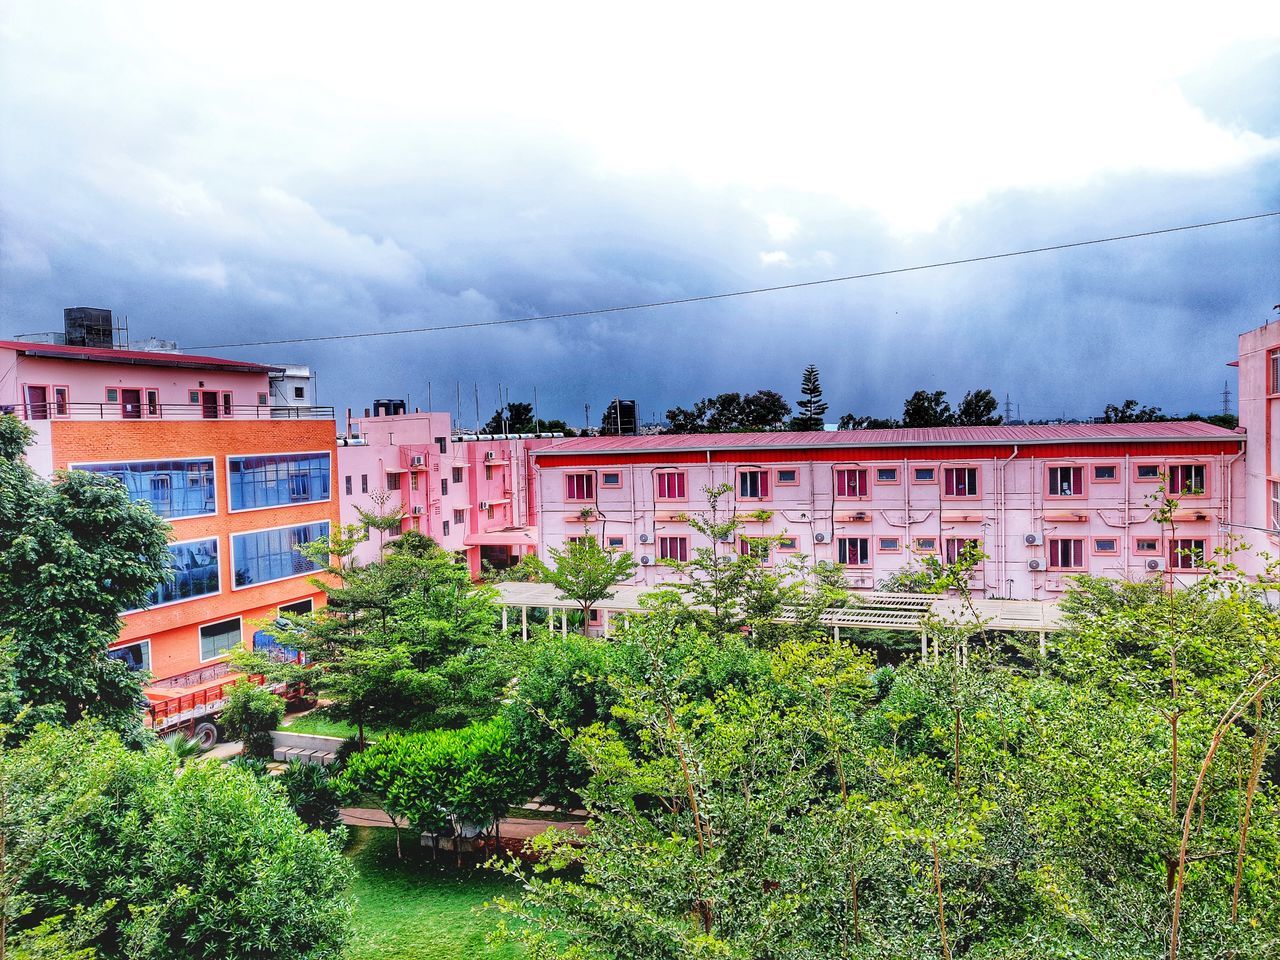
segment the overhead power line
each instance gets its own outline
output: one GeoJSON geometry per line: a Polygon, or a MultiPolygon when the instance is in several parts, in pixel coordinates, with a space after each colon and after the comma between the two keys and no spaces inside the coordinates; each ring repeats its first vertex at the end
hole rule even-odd
{"type": "Polygon", "coordinates": [[[1052,245],[836,277],[688,297],[551,314],[387,330],[201,345],[189,349],[200,350],[361,339],[479,328],[594,316],[736,298],[977,263],[1169,234],[1280,216],[1280,211],[1250,215],[1052,245]]]}

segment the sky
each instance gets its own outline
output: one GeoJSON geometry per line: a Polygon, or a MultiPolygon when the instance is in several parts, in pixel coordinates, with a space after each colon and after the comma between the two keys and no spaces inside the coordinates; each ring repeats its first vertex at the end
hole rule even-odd
{"type": "Polygon", "coordinates": [[[576,425],[618,396],[636,399],[643,419],[716,392],[773,389],[795,402],[804,366],[818,364],[832,422],[843,412],[895,416],[911,391],[991,389],[1025,418],[1084,417],[1131,397],[1173,412],[1217,412],[1237,334],[1274,318],[1280,295],[1280,217],[1107,244],[694,304],[523,324],[313,343],[224,345],[547,315],[813,281],[1280,210],[1280,5],[1273,2],[1008,4],[688,4],[160,3],[3,0],[0,4],[0,337],[59,328],[64,306],[102,306],[127,316],[133,340],[154,336],[231,358],[312,365],[322,403],[361,410],[382,396],[461,413],[464,426],[490,415],[502,389],[576,425]]]}

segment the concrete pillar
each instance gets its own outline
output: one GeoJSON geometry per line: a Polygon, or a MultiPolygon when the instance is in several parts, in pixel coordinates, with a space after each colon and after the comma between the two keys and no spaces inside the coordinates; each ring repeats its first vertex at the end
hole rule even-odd
{"type": "Polygon", "coordinates": [[[567,637],[567,631],[568,609],[564,608],[560,611],[561,615],[561,631],[562,637],[567,637]]]}
{"type": "Polygon", "coordinates": [[[610,637],[611,622],[610,611],[606,609],[602,612],[603,622],[603,634],[606,639],[610,637]]]}
{"type": "Polygon", "coordinates": [[[837,623],[834,628],[834,639],[836,644],[839,645],[841,638],[840,627],[837,623]]]}
{"type": "Polygon", "coordinates": [[[1047,637],[1046,632],[1042,631],[1039,634],[1039,652],[1042,657],[1046,656],[1047,652],[1047,637]]]}
{"type": "Polygon", "coordinates": [[[928,635],[927,628],[921,628],[921,655],[922,661],[928,658],[928,635]]]}
{"type": "Polygon", "coordinates": [[[504,605],[501,609],[501,619],[502,630],[504,635],[508,628],[508,608],[504,605]]]}
{"type": "Polygon", "coordinates": [[[527,606],[521,606],[521,629],[522,641],[528,642],[528,610],[527,606]]]}

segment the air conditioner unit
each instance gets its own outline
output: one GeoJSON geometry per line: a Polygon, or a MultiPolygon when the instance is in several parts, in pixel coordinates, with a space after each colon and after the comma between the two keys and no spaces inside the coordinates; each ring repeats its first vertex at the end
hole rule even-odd
{"type": "Polygon", "coordinates": [[[864,512],[858,512],[854,514],[854,519],[858,521],[865,521],[867,518],[867,514],[864,512]]]}
{"type": "Polygon", "coordinates": [[[719,538],[719,542],[724,543],[728,543],[732,541],[732,535],[723,535],[719,538]]]}
{"type": "Polygon", "coordinates": [[[411,457],[410,464],[415,467],[422,467],[425,461],[423,455],[415,455],[411,457]]]}
{"type": "Polygon", "coordinates": [[[479,510],[487,510],[490,506],[489,502],[485,501],[481,501],[479,504],[479,510]]]}
{"type": "Polygon", "coordinates": [[[1160,572],[1166,569],[1167,563],[1165,559],[1161,557],[1159,558],[1148,558],[1145,562],[1145,569],[1150,572],[1160,572]]]}
{"type": "Polygon", "coordinates": [[[640,557],[640,562],[642,566],[646,566],[651,564],[651,559],[648,555],[644,555],[640,557]]]}
{"type": "Polygon", "coordinates": [[[422,515],[424,511],[423,507],[419,505],[414,505],[411,510],[413,516],[418,516],[422,515]]]}
{"type": "Polygon", "coordinates": [[[641,533],[639,536],[639,543],[650,543],[650,535],[646,533],[641,533]]]}
{"type": "Polygon", "coordinates": [[[1045,565],[1045,561],[1039,558],[1032,558],[1027,561],[1027,566],[1030,571],[1039,571],[1044,569],[1045,565]]]}
{"type": "Polygon", "coordinates": [[[1043,545],[1043,535],[1038,533],[1029,533],[1024,536],[1024,544],[1028,546],[1034,546],[1043,545]]]}
{"type": "Polygon", "coordinates": [[[487,451],[484,458],[488,461],[491,461],[495,459],[495,451],[487,451]]]}
{"type": "Polygon", "coordinates": [[[822,543],[826,541],[826,534],[820,532],[814,534],[814,539],[816,543],[822,543]]]}

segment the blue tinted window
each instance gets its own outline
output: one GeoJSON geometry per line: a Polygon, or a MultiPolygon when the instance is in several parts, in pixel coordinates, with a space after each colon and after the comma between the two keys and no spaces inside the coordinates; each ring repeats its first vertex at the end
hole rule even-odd
{"type": "Polygon", "coordinates": [[[147,601],[147,607],[217,593],[219,589],[218,542],[216,537],[204,540],[169,545],[170,558],[167,578],[152,592],[147,601]]]}
{"type": "Polygon", "coordinates": [[[280,454],[246,457],[229,458],[230,509],[241,510],[329,500],[330,494],[330,457],[328,453],[314,454],[280,454]]]}
{"type": "Polygon", "coordinates": [[[131,500],[148,503],[160,517],[171,519],[215,513],[214,476],[213,459],[194,459],[144,462],[73,465],[73,469],[112,476],[122,481],[131,500]]]}
{"type": "Polygon", "coordinates": [[[233,559],[236,586],[256,584],[312,572],[320,568],[297,551],[298,546],[329,535],[329,522],[323,521],[291,527],[236,535],[232,537],[233,559]]]}

